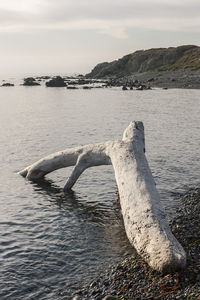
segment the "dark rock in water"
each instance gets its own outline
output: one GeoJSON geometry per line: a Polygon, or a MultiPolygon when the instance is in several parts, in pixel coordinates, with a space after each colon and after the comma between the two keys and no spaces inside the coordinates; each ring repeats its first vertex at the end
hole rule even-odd
{"type": "Polygon", "coordinates": [[[8,83],[4,83],[3,82],[2,87],[13,87],[14,85],[15,84],[8,83]]]}
{"type": "Polygon", "coordinates": [[[66,84],[64,80],[61,76],[58,76],[54,78],[47,82],[46,81],[46,86],[49,87],[66,87],[66,84]]]}
{"type": "Polygon", "coordinates": [[[67,89],[72,89],[73,90],[78,89],[78,87],[72,86],[67,86],[67,89]]]}
{"type": "Polygon", "coordinates": [[[88,86],[83,86],[83,89],[92,89],[92,87],[88,86]]]}
{"type": "Polygon", "coordinates": [[[67,82],[68,87],[70,85],[78,85],[79,84],[77,80],[67,80],[69,79],[66,80],[67,82]]]}
{"type": "Polygon", "coordinates": [[[29,78],[25,78],[24,81],[23,85],[26,86],[38,86],[41,84],[37,82],[36,82],[35,78],[31,77],[27,77],[29,78]]]}
{"type": "Polygon", "coordinates": [[[123,85],[122,90],[128,90],[128,89],[125,85],[124,87],[123,85]]]}

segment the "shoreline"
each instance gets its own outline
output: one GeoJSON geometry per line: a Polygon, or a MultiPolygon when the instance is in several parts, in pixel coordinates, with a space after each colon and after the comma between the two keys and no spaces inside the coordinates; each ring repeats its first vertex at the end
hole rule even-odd
{"type": "Polygon", "coordinates": [[[107,79],[111,86],[125,86],[127,87],[143,85],[147,87],[169,89],[173,88],[190,89],[200,89],[200,71],[194,71],[161,71],[159,72],[154,72],[134,73],[131,75],[123,75],[118,77],[114,76],[107,79]]]}
{"type": "Polygon", "coordinates": [[[116,266],[110,268],[97,278],[77,291],[72,297],[62,298],[64,299],[83,300],[90,299],[103,300],[121,299],[125,300],[138,299],[195,299],[200,300],[200,255],[199,251],[200,243],[198,226],[199,228],[200,202],[200,188],[190,191],[186,194],[181,196],[180,204],[175,219],[171,221],[170,226],[173,233],[185,249],[187,256],[187,265],[184,270],[171,274],[164,275],[152,270],[138,255],[124,259],[123,261],[116,266]]]}
{"type": "Polygon", "coordinates": [[[196,71],[191,72],[181,71],[167,71],[163,72],[154,72],[140,73],[142,74],[136,73],[138,74],[132,75],[138,77],[138,80],[143,81],[146,83],[149,83],[151,87],[168,88],[175,88],[196,89],[200,89],[200,72],[196,71]]]}
{"type": "MultiPolygon", "coordinates": [[[[182,89],[200,89],[200,71],[186,71],[181,70],[177,71],[161,71],[151,72],[135,73],[127,75],[122,74],[118,76],[116,75],[111,76],[97,79],[98,78],[89,78],[85,75],[70,76],[56,76],[58,77],[63,80],[63,84],[59,85],[51,86],[52,87],[64,87],[70,89],[81,89],[79,88],[87,89],[96,88],[127,87],[127,89],[138,88],[141,90],[145,89],[143,90],[154,88],[171,89],[175,88],[182,89]],[[143,89],[139,88],[143,85],[143,89]]],[[[48,76],[41,76],[24,78],[24,83],[15,85],[35,86],[39,85],[44,86],[49,79],[51,81],[57,77],[49,74],[48,76]]],[[[15,80],[13,77],[12,80],[1,80],[1,87],[5,86],[6,87],[14,86],[15,80]]]]}

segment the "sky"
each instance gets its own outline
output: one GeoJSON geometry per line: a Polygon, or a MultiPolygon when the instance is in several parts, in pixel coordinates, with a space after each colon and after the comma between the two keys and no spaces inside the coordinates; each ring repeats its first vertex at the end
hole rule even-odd
{"type": "Polygon", "coordinates": [[[200,0],[194,0],[71,0],[0,0],[0,76],[48,75],[80,73],[84,74],[89,72],[98,63],[115,60],[125,55],[141,49],[176,46],[190,44],[200,46],[200,0]]]}

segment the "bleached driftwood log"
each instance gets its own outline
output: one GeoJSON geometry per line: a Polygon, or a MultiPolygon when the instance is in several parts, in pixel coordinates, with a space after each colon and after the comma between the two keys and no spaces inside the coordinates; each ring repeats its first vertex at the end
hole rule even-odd
{"type": "Polygon", "coordinates": [[[131,122],[124,132],[122,140],[110,141],[97,144],[92,144],[62,151],[48,156],[21,171],[20,174],[30,180],[36,180],[57,169],[74,165],[76,165],[64,188],[66,190],[71,189],[84,170],[93,166],[112,164],[114,169],[119,193],[121,207],[126,233],[130,242],[136,249],[139,255],[141,255],[152,268],[161,272],[170,272],[175,271],[184,267],[186,263],[186,254],[182,247],[171,232],[156,188],[155,183],[145,156],[144,129],[142,122],[131,122]]]}

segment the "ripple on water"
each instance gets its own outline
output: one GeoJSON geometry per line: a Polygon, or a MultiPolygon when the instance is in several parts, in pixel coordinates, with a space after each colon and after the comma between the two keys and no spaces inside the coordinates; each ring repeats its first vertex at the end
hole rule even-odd
{"type": "Polygon", "coordinates": [[[30,183],[15,173],[47,154],[73,146],[121,138],[123,130],[131,120],[142,120],[145,126],[146,142],[146,154],[164,205],[169,215],[174,216],[174,209],[179,202],[179,193],[187,189],[190,182],[194,187],[199,181],[199,161],[200,91],[172,90],[154,90],[143,93],[125,93],[117,89],[100,89],[86,93],[80,90],[73,92],[55,89],[46,89],[42,87],[35,89],[27,89],[15,86],[14,94],[7,89],[1,91],[0,112],[0,159],[1,165],[0,174],[1,180],[0,197],[0,226],[1,230],[0,243],[0,300],[33,299],[59,299],[64,294],[70,295],[70,291],[96,276],[106,267],[134,251],[130,246],[126,238],[121,217],[117,191],[113,170],[108,166],[89,169],[81,175],[72,193],[63,193],[62,187],[73,168],[62,169],[49,175],[45,181],[38,183],[30,183]]]}

